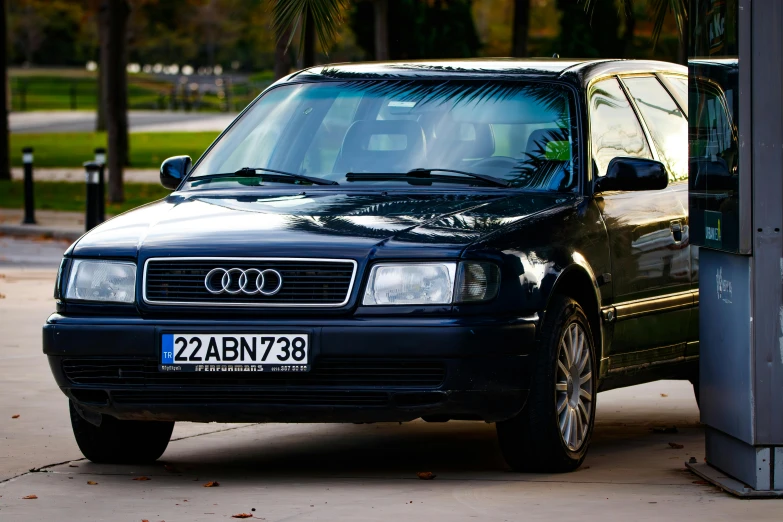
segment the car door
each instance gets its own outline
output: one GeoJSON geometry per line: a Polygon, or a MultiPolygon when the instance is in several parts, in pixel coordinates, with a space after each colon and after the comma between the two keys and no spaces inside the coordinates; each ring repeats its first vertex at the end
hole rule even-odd
{"type": "MultiPolygon", "coordinates": [[[[605,176],[607,165],[614,157],[637,157],[663,161],[669,171],[670,182],[666,189],[657,191],[618,191],[599,194],[596,199],[604,220],[610,242],[613,307],[607,317],[614,319],[612,341],[605,351],[609,371],[645,366],[651,363],[676,359],[684,355],[690,309],[693,301],[690,285],[690,266],[687,218],[687,134],[677,135],[670,139],[660,132],[664,125],[657,124],[655,134],[645,119],[640,120],[639,115],[648,113],[650,121],[665,117],[682,119],[682,133],[687,133],[687,121],[671,98],[667,100],[649,96],[655,89],[632,78],[611,78],[595,83],[590,92],[590,124],[594,177],[605,176]],[[684,145],[684,159],[676,148],[678,135],[684,145]]],[[[657,81],[652,75],[639,79],[657,81]]]]}

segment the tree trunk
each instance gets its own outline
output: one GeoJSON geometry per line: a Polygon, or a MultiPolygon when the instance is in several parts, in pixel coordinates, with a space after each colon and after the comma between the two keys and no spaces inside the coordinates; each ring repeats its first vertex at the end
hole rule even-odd
{"type": "Polygon", "coordinates": [[[276,80],[278,80],[289,74],[291,67],[290,53],[289,52],[288,45],[291,38],[291,28],[289,28],[281,35],[280,35],[276,43],[275,52],[274,75],[276,80]]]}
{"type": "Polygon", "coordinates": [[[625,22],[625,29],[622,37],[623,43],[623,58],[628,58],[631,54],[633,48],[633,44],[636,21],[632,9],[626,13],[625,22]]]}
{"type": "Polygon", "coordinates": [[[104,70],[103,79],[103,88],[107,128],[108,154],[107,160],[109,175],[108,181],[109,189],[109,200],[114,203],[124,202],[123,167],[127,161],[128,141],[127,92],[126,51],[126,31],[130,8],[127,0],[102,0],[99,15],[107,30],[103,32],[104,38],[100,45],[100,67],[104,70]]]}
{"type": "MultiPolygon", "coordinates": [[[[95,132],[103,132],[107,129],[105,109],[106,103],[103,93],[105,80],[104,75],[105,70],[101,62],[97,70],[97,83],[96,94],[97,100],[96,123],[95,132]]],[[[100,15],[97,17],[99,40],[99,47],[107,39],[106,33],[107,25],[104,19],[100,15]]]]}
{"type": "Polygon", "coordinates": [[[530,0],[514,0],[513,34],[512,37],[512,56],[517,57],[528,57],[528,34],[529,28],[530,0]]]}
{"type": "Polygon", "coordinates": [[[688,50],[689,32],[689,28],[687,20],[684,23],[683,33],[680,34],[678,50],[678,63],[682,65],[688,66],[688,50]]]}
{"type": "Polygon", "coordinates": [[[5,0],[0,0],[0,58],[2,61],[2,75],[0,78],[0,180],[10,180],[10,170],[9,139],[8,122],[8,97],[7,66],[7,25],[5,0]]]}
{"type": "Polygon", "coordinates": [[[389,47],[388,24],[388,0],[375,0],[374,4],[375,54],[376,61],[388,61],[390,56],[389,47]]]}
{"type": "Polygon", "coordinates": [[[303,55],[303,67],[306,68],[311,67],[315,65],[316,47],[316,37],[315,26],[312,14],[309,8],[307,11],[305,27],[303,28],[305,32],[303,55]]]}

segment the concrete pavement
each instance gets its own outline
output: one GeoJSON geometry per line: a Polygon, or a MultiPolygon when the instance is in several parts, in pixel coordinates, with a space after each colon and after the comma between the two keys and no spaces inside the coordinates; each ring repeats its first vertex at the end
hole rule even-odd
{"type": "Polygon", "coordinates": [[[40,326],[53,308],[51,293],[60,244],[27,244],[20,240],[0,240],[1,255],[20,259],[0,268],[0,445],[0,520],[100,520],[201,521],[232,520],[231,515],[246,513],[267,521],[320,520],[548,520],[760,520],[781,520],[783,503],[775,500],[747,502],[725,495],[684,470],[683,462],[692,457],[703,460],[704,440],[691,387],[687,382],[664,381],[600,394],[597,399],[597,426],[589,456],[580,471],[564,475],[531,475],[510,473],[500,457],[492,425],[470,422],[351,425],[229,425],[178,423],[173,440],[160,463],[149,466],[105,466],[82,461],[70,432],[66,399],[53,383],[45,357],[40,354],[40,326]],[[37,248],[43,264],[33,269],[26,256],[37,248]],[[430,470],[438,476],[430,482],[417,479],[416,472],[430,470]],[[656,433],[655,426],[677,426],[677,433],[656,433]],[[220,487],[203,488],[208,481],[219,481],[220,487]],[[63,463],[32,472],[27,470],[57,463],[63,463]],[[37,495],[37,500],[23,500],[26,495],[37,495]],[[131,480],[142,475],[151,480],[131,480]]]}
{"type": "MultiPolygon", "coordinates": [[[[236,116],[236,113],[183,112],[166,111],[129,111],[129,132],[186,132],[221,131],[227,127],[236,116]]],[[[28,111],[24,112],[12,112],[9,116],[9,128],[12,133],[90,132],[95,131],[95,120],[96,116],[94,111],[28,111]]]]}
{"type": "MultiPolygon", "coordinates": [[[[85,213],[42,210],[35,210],[36,225],[21,225],[24,213],[22,209],[0,209],[0,239],[4,236],[19,237],[37,239],[51,238],[71,242],[79,238],[85,231],[85,213]]],[[[0,258],[5,254],[0,250],[0,258]]]]}

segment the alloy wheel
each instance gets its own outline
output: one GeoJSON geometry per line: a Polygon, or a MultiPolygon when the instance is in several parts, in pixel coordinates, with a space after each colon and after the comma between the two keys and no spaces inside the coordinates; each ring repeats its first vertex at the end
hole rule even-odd
{"type": "Polygon", "coordinates": [[[592,415],[593,401],[593,385],[592,356],[589,343],[584,329],[578,322],[573,322],[566,327],[561,338],[558,351],[555,385],[555,391],[557,414],[562,440],[569,450],[578,451],[584,443],[587,436],[592,415]]]}

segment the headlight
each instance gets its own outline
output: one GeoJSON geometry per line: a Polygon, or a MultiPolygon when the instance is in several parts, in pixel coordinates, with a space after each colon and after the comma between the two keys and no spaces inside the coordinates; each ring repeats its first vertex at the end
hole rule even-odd
{"type": "Polygon", "coordinates": [[[375,265],[371,272],[363,301],[363,305],[393,305],[450,304],[452,300],[456,268],[456,263],[412,263],[410,264],[385,264],[375,265]]]}
{"type": "Polygon", "coordinates": [[[488,301],[494,298],[498,293],[500,282],[499,268],[492,263],[467,261],[459,263],[440,263],[380,264],[372,268],[363,300],[363,305],[431,305],[488,301]]]}
{"type": "Polygon", "coordinates": [[[71,269],[65,295],[66,299],[92,301],[133,303],[135,299],[136,264],[125,262],[85,260],[74,260],[71,269]]]}

